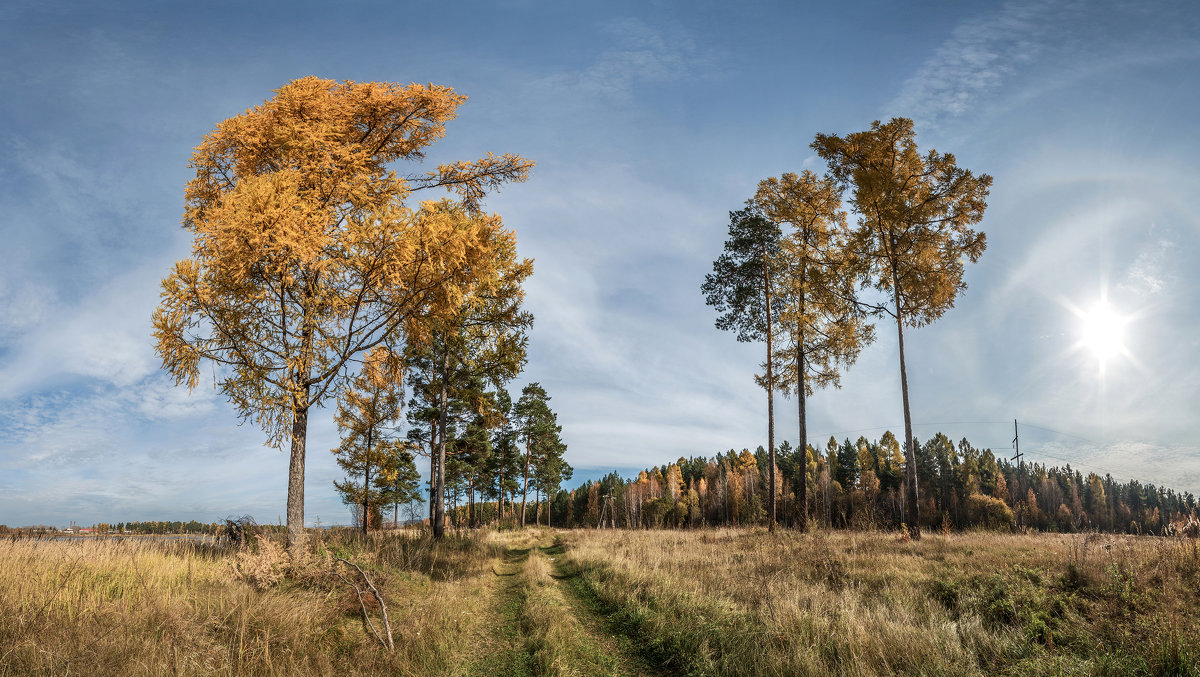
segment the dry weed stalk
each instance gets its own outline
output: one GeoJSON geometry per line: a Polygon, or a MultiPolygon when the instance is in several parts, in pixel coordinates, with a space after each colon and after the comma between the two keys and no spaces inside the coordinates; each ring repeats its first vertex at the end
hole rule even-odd
{"type": "Polygon", "coordinates": [[[365,622],[382,646],[390,652],[394,652],[394,646],[392,633],[386,605],[381,594],[364,571],[358,565],[339,557],[334,559],[335,574],[344,582],[352,587],[360,604],[365,622]],[[363,592],[359,587],[336,570],[336,562],[341,562],[355,569],[360,575],[368,588],[379,604],[386,634],[386,643],[370,618],[363,597],[363,592]]]}

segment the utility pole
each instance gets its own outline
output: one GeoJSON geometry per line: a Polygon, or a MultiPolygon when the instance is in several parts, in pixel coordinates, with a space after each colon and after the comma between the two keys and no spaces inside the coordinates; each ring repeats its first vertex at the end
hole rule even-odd
{"type": "Polygon", "coordinates": [[[1017,424],[1017,419],[1014,418],[1014,437],[1013,442],[1015,451],[1015,455],[1009,460],[1017,460],[1019,469],[1021,468],[1022,463],[1020,459],[1022,455],[1019,449],[1019,436],[1017,424]]]}
{"type": "Polygon", "coordinates": [[[615,528],[615,508],[613,500],[613,494],[611,489],[603,496],[604,502],[602,507],[599,521],[597,527],[599,529],[604,528],[604,523],[606,514],[609,520],[610,528],[615,528]]]}

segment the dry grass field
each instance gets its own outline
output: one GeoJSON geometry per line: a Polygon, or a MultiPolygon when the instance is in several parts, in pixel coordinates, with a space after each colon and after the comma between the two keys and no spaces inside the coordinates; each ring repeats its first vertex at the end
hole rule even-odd
{"type": "Polygon", "coordinates": [[[564,535],[563,540],[586,585],[612,612],[613,624],[647,640],[659,663],[678,673],[807,675],[970,674],[1200,674],[1200,548],[1195,541],[1092,535],[928,535],[919,542],[900,542],[894,535],[850,532],[781,533],[722,530],[706,532],[590,532],[564,535]]]}
{"type": "Polygon", "coordinates": [[[771,534],[745,530],[655,531],[529,531],[452,535],[441,544],[415,533],[362,536],[330,532],[311,538],[309,559],[293,567],[276,544],[264,539],[251,549],[235,553],[205,542],[0,540],[0,675],[175,675],[376,674],[585,675],[604,674],[887,675],[891,674],[970,675],[1200,675],[1200,546],[1193,540],[1095,535],[933,535],[906,543],[887,533],[824,532],[771,534]],[[361,565],[385,597],[395,650],[384,649],[364,620],[363,609],[382,635],[382,613],[371,597],[360,599],[334,571],[357,583],[339,557],[361,565]]]}

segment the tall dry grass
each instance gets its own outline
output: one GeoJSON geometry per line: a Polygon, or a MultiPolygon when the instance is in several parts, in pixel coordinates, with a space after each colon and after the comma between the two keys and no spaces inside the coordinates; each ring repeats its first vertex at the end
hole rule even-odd
{"type": "Polygon", "coordinates": [[[1128,537],[972,534],[927,537],[917,542],[901,542],[890,534],[830,532],[772,534],[727,529],[712,531],[575,532],[565,536],[569,555],[590,588],[625,631],[640,638],[661,663],[678,673],[770,675],[1010,674],[1200,674],[1200,555],[1194,542],[1128,537]]]}
{"type": "Polygon", "coordinates": [[[474,612],[491,602],[483,584],[497,547],[484,537],[453,538],[439,545],[411,534],[360,538],[339,534],[311,539],[311,555],[301,567],[292,567],[276,544],[264,540],[251,552],[225,553],[210,544],[166,543],[143,540],[0,541],[0,675],[67,674],[120,675],[449,674],[458,669],[457,646],[473,629],[474,612]],[[396,653],[386,653],[366,631],[357,599],[347,587],[328,575],[334,552],[364,565],[385,594],[396,635],[396,653]]]}
{"type": "Polygon", "coordinates": [[[963,534],[900,542],[890,534],[833,532],[775,534],[727,529],[689,532],[564,531],[560,546],[549,548],[551,532],[479,533],[435,541],[419,533],[357,535],[352,532],[325,532],[310,539],[308,557],[294,566],[269,539],[243,551],[227,552],[211,542],[166,543],[144,540],[0,541],[0,675],[75,674],[113,675],[468,674],[482,666],[547,674],[637,673],[644,660],[672,674],[1085,674],[1200,675],[1200,545],[1194,541],[1102,536],[963,534]],[[361,604],[349,587],[330,575],[334,557],[349,559],[366,569],[387,600],[397,650],[386,653],[364,627],[361,604]],[[634,646],[613,644],[608,631],[629,634],[634,646]]]}

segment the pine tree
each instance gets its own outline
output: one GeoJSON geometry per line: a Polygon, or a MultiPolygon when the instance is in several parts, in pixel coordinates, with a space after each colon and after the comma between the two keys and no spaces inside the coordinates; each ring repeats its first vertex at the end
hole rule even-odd
{"type": "Polygon", "coordinates": [[[398,526],[398,514],[399,506],[420,499],[419,481],[420,477],[416,467],[410,445],[407,441],[392,440],[384,443],[381,450],[385,459],[374,479],[375,487],[379,491],[378,498],[380,506],[392,505],[393,510],[393,526],[398,526]]]}
{"type": "Polygon", "coordinates": [[[518,487],[517,478],[520,473],[520,451],[517,440],[517,433],[513,424],[512,402],[511,397],[505,389],[499,389],[494,395],[495,407],[498,417],[493,427],[491,440],[492,452],[483,465],[484,481],[488,494],[497,500],[496,516],[498,523],[503,517],[503,505],[505,496],[512,496],[518,487]]]}
{"type": "Polygon", "coordinates": [[[521,527],[526,524],[526,507],[530,476],[535,476],[535,489],[537,480],[536,473],[543,472],[548,480],[553,480],[557,474],[560,482],[565,470],[569,477],[570,467],[562,458],[567,448],[560,438],[562,427],[557,424],[557,415],[549,408],[550,397],[538,382],[527,384],[523,389],[521,397],[513,408],[516,432],[525,449],[522,492],[521,527]]]}
{"type": "MultiPolygon", "coordinates": [[[[781,260],[779,255],[781,232],[778,224],[765,217],[757,207],[752,205],[740,211],[730,212],[729,236],[724,245],[725,252],[713,263],[713,272],[706,275],[702,288],[706,302],[720,313],[716,322],[717,329],[735,331],[738,342],[766,341],[765,377],[756,379],[767,391],[768,448],[770,459],[770,486],[774,486],[775,459],[773,395],[776,387],[773,346],[776,311],[772,307],[775,282],[781,260]]],[[[771,491],[768,509],[769,530],[774,531],[776,522],[775,497],[771,491]]]]}
{"type": "Polygon", "coordinates": [[[334,486],[347,504],[361,506],[362,532],[367,533],[371,520],[373,506],[377,514],[380,497],[378,478],[387,466],[394,464],[394,450],[390,438],[390,426],[399,418],[402,401],[400,390],[403,366],[396,354],[381,345],[369,353],[359,374],[352,379],[349,385],[339,398],[336,420],[343,441],[333,450],[338,464],[349,476],[345,481],[334,481],[334,486]],[[356,479],[359,475],[362,479],[360,484],[356,479]]]}

